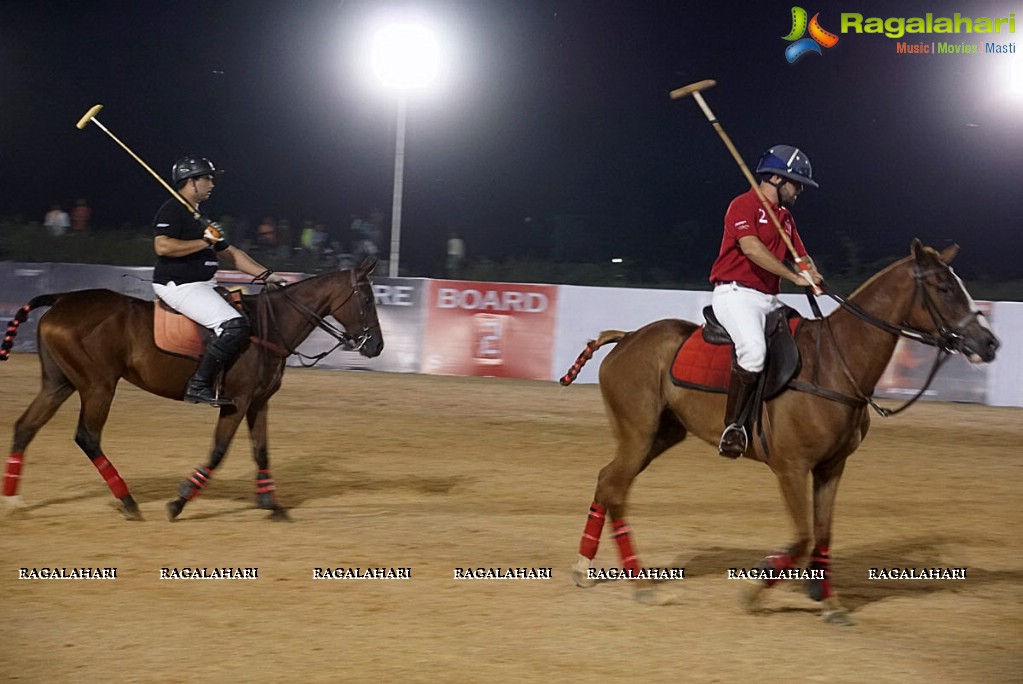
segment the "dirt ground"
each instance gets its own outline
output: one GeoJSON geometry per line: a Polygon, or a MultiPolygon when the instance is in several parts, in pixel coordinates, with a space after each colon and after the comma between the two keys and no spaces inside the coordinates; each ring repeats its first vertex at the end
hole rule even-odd
{"type": "MultiPolygon", "coordinates": [[[[72,441],[78,398],[70,399],[27,451],[21,492],[28,508],[0,516],[0,680],[21,682],[348,681],[470,682],[623,681],[988,682],[1023,681],[1023,558],[1020,554],[1020,492],[1023,487],[1023,410],[921,403],[896,418],[875,420],[871,435],[849,463],[839,494],[832,550],[835,586],[858,625],[827,626],[795,582],[768,592],[764,614],[746,615],[736,601],[742,582],[727,580],[728,567],[749,567],[791,537],[774,478],[762,464],[721,459],[709,445],[690,440],[662,456],[635,482],[630,519],[640,556],[647,566],[684,566],[686,579],[663,585],[675,602],[658,608],[638,604],[624,580],[578,589],[569,576],[598,470],[610,459],[611,443],[597,387],[521,381],[289,369],[271,410],[271,462],[281,501],[290,508],[292,523],[275,523],[253,507],[253,466],[243,433],[210,486],[172,525],[162,508],[210,448],[215,410],[169,402],[122,383],[103,437],[105,451],[127,481],[147,520],[123,521],[105,484],[72,441]],[[963,581],[870,581],[870,567],[968,567],[963,581]],[[19,567],[117,567],[116,581],[19,580],[19,567]],[[160,567],[259,567],[257,580],[160,580],[160,567]],[[412,580],[313,580],[314,567],[411,567],[412,580]],[[454,580],[455,568],[553,567],[551,581],[454,580]]],[[[0,368],[0,433],[9,441],[14,421],[36,392],[38,368],[33,354],[16,354],[0,368]]],[[[615,567],[617,553],[606,531],[597,566],[615,567]]]]}

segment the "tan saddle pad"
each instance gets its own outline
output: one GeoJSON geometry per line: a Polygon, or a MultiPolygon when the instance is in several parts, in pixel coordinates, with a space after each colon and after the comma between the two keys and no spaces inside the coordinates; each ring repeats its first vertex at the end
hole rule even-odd
{"type": "MultiPolygon", "coordinates": [[[[198,360],[203,354],[205,347],[205,341],[210,335],[209,331],[186,316],[172,309],[158,298],[154,300],[154,338],[156,346],[163,351],[174,354],[184,356],[198,360]]],[[[240,309],[241,293],[236,291],[226,292],[226,299],[236,308],[240,309]]]]}

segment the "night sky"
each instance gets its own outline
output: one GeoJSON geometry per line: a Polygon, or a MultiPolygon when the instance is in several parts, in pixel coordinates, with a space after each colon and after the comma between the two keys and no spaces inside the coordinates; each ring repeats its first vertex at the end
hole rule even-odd
{"type": "MultiPolygon", "coordinates": [[[[394,97],[373,86],[357,67],[368,26],[385,12],[426,15],[444,31],[452,60],[441,88],[411,99],[408,111],[402,264],[424,275],[440,260],[449,231],[465,236],[470,257],[599,260],[620,256],[644,269],[660,268],[687,280],[704,278],[717,250],[724,211],[731,198],[749,186],[693,100],[671,101],[668,91],[700,79],[718,80],[707,100],[751,167],[773,143],[797,144],[810,156],[822,190],[805,192],[794,210],[800,233],[825,272],[843,269],[852,243],[865,263],[903,256],[915,235],[932,245],[962,244],[956,271],[970,277],[1018,278],[1021,252],[1015,235],[1023,210],[1023,55],[898,55],[892,38],[841,33],[838,45],[789,65],[784,56],[792,2],[430,1],[415,3],[294,1],[61,2],[4,0],[0,13],[0,216],[40,220],[50,205],[87,197],[99,226],[147,225],[167,192],[94,125],[80,131],[73,126],[91,105],[104,104],[99,120],[166,178],[174,159],[194,151],[228,170],[205,209],[213,218],[226,214],[256,222],[265,215],[323,222],[336,229],[379,207],[390,221],[396,111],[394,97]]],[[[886,2],[845,0],[802,6],[837,34],[842,11],[883,17],[946,14],[1003,17],[1014,11],[1023,36],[1023,2],[886,2]]],[[[984,34],[922,38],[984,44],[984,34]]],[[[986,36],[1000,43],[1015,42],[1016,34],[986,36]]]]}

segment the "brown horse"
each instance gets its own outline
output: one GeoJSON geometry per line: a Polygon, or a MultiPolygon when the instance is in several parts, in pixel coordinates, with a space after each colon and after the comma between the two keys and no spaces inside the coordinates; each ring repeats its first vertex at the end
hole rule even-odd
{"type": "MultiPolygon", "coordinates": [[[[77,390],[82,404],[74,440],[103,476],[128,520],[141,520],[140,511],[122,478],[103,452],[99,441],[120,378],[154,394],[181,401],[187,380],[196,369],[196,361],[162,352],[155,346],[153,332],[153,303],[107,290],[84,290],[36,297],[17,313],[0,348],[0,361],[9,353],[17,328],[33,308],[51,306],[38,323],[38,352],[42,370],[42,386],[38,395],[17,421],[3,489],[4,499],[19,506],[16,493],[26,447],[66,400],[77,390]]],[[[199,494],[221,462],[243,418],[247,420],[257,472],[256,482],[257,504],[275,519],[287,519],[286,510],[279,505],[269,467],[267,433],[268,401],[280,387],[286,359],[316,326],[326,331],[344,348],[355,349],[368,358],[380,355],[384,345],[369,276],[377,260],[368,258],[359,268],[320,275],[277,290],[243,297],[243,306],[255,332],[251,342],[226,372],[223,392],[234,399],[234,406],[221,406],[210,459],[181,484],[177,499],[167,504],[168,517],[174,521],[187,502],[199,494]],[[330,315],[344,327],[342,331],[324,319],[330,315]]]]}
{"type": "MultiPolygon", "coordinates": [[[[831,586],[829,549],[835,496],[847,457],[859,447],[869,428],[868,400],[893,354],[900,333],[930,343],[951,353],[960,351],[974,363],[991,361],[1000,343],[949,264],[959,249],[955,245],[939,253],[914,239],[910,256],[891,265],[863,284],[843,306],[825,318],[803,321],[795,339],[802,358],[801,369],[787,390],[766,402],[757,420],[764,428],[765,451],[756,436],[744,456],[765,462],[776,476],[795,529],[795,541],[783,552],[766,558],[742,598],[746,610],[756,610],[762,590],[782,578],[809,578],[809,595],[824,605],[823,617],[831,623],[852,624],[831,586]],[[807,474],[813,474],[813,529],[808,524],[807,474]],[[814,541],[809,570],[796,566],[811,547],[814,541]]],[[[589,345],[562,383],[567,384],[596,347],[617,342],[600,367],[599,383],[617,446],[615,458],[601,470],[573,574],[578,586],[594,586],[589,573],[606,517],[610,517],[625,576],[636,578],[636,599],[646,603],[665,602],[639,563],[625,519],[627,494],[635,478],[659,455],[691,434],[715,446],[723,429],[725,395],[678,387],[669,378],[669,368],[682,342],[699,327],[683,320],[659,320],[633,332],[605,331],[589,345]]]]}

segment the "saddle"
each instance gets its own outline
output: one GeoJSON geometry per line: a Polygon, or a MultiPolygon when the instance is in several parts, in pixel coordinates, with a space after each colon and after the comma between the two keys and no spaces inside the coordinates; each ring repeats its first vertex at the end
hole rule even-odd
{"type": "MultiPolygon", "coordinates": [[[[728,389],[735,346],[727,332],[718,321],[711,306],[706,306],[703,311],[706,322],[684,341],[676,354],[670,370],[671,381],[676,385],[706,391],[726,393],[728,389]]],[[[767,358],[761,380],[762,386],[757,393],[763,401],[770,399],[783,391],[791,379],[799,372],[801,361],[794,337],[803,319],[797,310],[786,305],[768,314],[765,325],[765,332],[767,343],[767,358]]]]}
{"type": "MultiPolygon", "coordinates": [[[[212,332],[174,309],[158,298],[154,302],[154,339],[157,347],[164,352],[197,360],[203,355],[207,340],[212,336],[212,332]]],[[[244,314],[241,302],[242,293],[217,286],[216,291],[229,303],[244,314]]]]}

